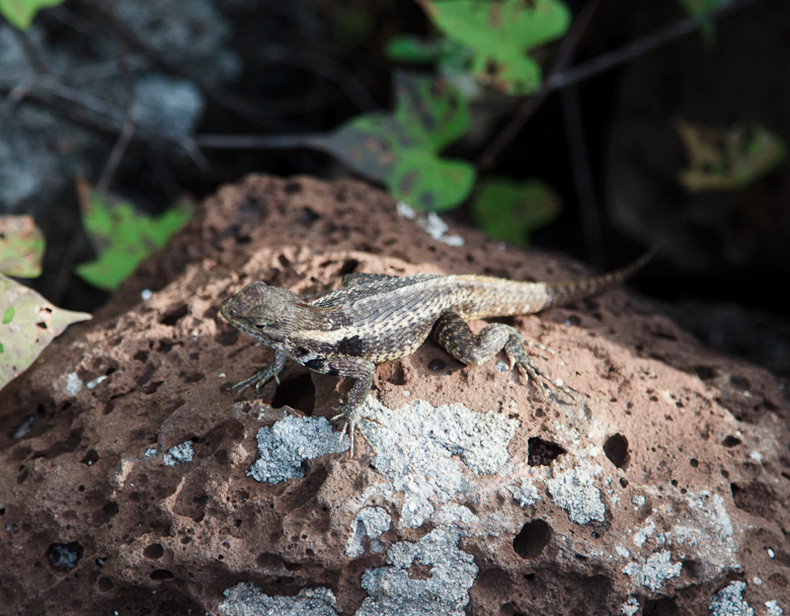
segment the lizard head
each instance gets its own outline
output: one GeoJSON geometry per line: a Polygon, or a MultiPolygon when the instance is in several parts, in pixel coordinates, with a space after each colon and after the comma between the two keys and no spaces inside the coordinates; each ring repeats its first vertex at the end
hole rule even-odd
{"type": "Polygon", "coordinates": [[[220,313],[230,324],[242,331],[260,340],[278,340],[278,330],[287,329],[287,324],[292,321],[298,306],[303,305],[301,298],[289,290],[279,287],[269,286],[262,282],[253,282],[231,297],[227,299],[221,304],[220,313]]]}

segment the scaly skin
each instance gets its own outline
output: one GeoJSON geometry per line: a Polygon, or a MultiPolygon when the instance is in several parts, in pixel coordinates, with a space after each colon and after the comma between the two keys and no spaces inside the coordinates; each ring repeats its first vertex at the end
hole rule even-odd
{"type": "Polygon", "coordinates": [[[342,417],[352,437],[352,456],[354,428],[363,417],[362,409],[373,382],[377,364],[410,355],[430,336],[456,359],[466,364],[483,364],[504,349],[512,365],[542,388],[544,395],[550,395],[554,386],[572,397],[573,391],[561,384],[556,384],[533,363],[526,351],[527,342],[519,332],[509,325],[494,323],[487,325],[477,334],[472,333],[465,321],[473,319],[531,314],[598,294],[621,283],[644,265],[654,255],[651,251],[629,266],[603,275],[567,282],[521,282],[487,276],[420,274],[401,277],[376,274],[358,274],[347,276],[343,288],[308,302],[286,289],[255,281],[221,304],[220,313],[229,323],[275,350],[275,360],[261,370],[233,387],[240,392],[254,385],[257,390],[281,372],[288,358],[315,372],[354,379],[355,383],[335,419],[342,417]]]}

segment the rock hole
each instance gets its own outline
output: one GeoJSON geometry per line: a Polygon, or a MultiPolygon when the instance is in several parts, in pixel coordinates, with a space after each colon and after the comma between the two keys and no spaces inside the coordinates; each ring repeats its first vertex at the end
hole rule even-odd
{"type": "Polygon", "coordinates": [[[742,443],[741,439],[731,435],[727,435],[722,442],[723,447],[732,448],[742,443]]]}
{"type": "Polygon", "coordinates": [[[553,531],[550,525],[542,519],[536,519],[525,524],[513,540],[513,547],[515,552],[523,558],[535,558],[541,554],[552,537],[553,531]]]}
{"type": "Polygon", "coordinates": [[[699,465],[699,463],[697,459],[695,458],[691,458],[689,461],[690,466],[693,468],[697,468],[699,465]]]}
{"type": "Polygon", "coordinates": [[[446,365],[445,361],[439,358],[437,358],[430,361],[427,366],[429,371],[436,372],[440,371],[445,369],[446,365]]]}
{"type": "Polygon", "coordinates": [[[770,519],[773,517],[771,504],[775,501],[775,496],[772,492],[769,487],[762,483],[754,482],[744,486],[731,482],[730,486],[734,502],[737,507],[754,515],[770,519]]]}
{"type": "Polygon", "coordinates": [[[185,383],[189,384],[196,383],[204,379],[205,375],[203,373],[195,371],[195,372],[188,373],[183,375],[183,379],[185,383]]]}
{"type": "Polygon", "coordinates": [[[145,350],[139,350],[141,351],[137,351],[133,356],[133,360],[134,359],[144,364],[147,360],[149,355],[149,351],[145,350]]]}
{"type": "Polygon", "coordinates": [[[119,511],[119,506],[116,502],[110,501],[105,504],[102,508],[103,513],[110,518],[115,516],[119,511]]]}
{"type": "Polygon", "coordinates": [[[85,454],[81,460],[81,463],[90,466],[94,464],[99,460],[99,456],[95,449],[91,449],[85,454]]]}
{"type": "Polygon", "coordinates": [[[100,577],[97,583],[98,589],[103,592],[107,592],[111,590],[114,586],[114,585],[111,579],[107,577],[100,577]]]}
{"type": "Polygon", "coordinates": [[[285,194],[290,195],[296,194],[302,191],[302,184],[298,181],[289,181],[284,185],[283,190],[285,194]]]}
{"type": "Polygon", "coordinates": [[[272,408],[279,408],[286,406],[299,410],[307,414],[311,414],[315,407],[315,388],[309,373],[303,373],[286,380],[282,380],[276,390],[272,400],[272,408]]]}
{"type": "Polygon", "coordinates": [[[359,261],[355,259],[347,259],[342,265],[339,272],[340,277],[356,272],[359,265],[359,261]]]}
{"type": "Polygon", "coordinates": [[[143,394],[150,395],[157,391],[157,390],[163,383],[163,381],[152,381],[142,388],[143,394]]]}
{"type": "Polygon", "coordinates": [[[188,307],[186,303],[181,303],[168,309],[164,314],[160,316],[159,321],[161,324],[169,326],[175,326],[182,318],[188,314],[188,307]]]}
{"type": "Polygon", "coordinates": [[[65,571],[70,571],[76,566],[83,554],[83,548],[78,542],[71,542],[67,543],[52,543],[47,550],[46,555],[47,559],[52,567],[58,570],[65,571]]]}
{"type": "Polygon", "coordinates": [[[607,438],[603,446],[603,449],[606,456],[617,468],[625,468],[629,460],[629,447],[626,437],[618,433],[607,438]]]}
{"type": "Polygon", "coordinates": [[[148,558],[153,560],[161,558],[164,554],[164,549],[162,545],[158,543],[154,543],[149,545],[144,548],[143,553],[144,557],[148,558]]]}
{"type": "Polygon", "coordinates": [[[715,369],[710,366],[700,365],[693,368],[698,377],[699,378],[704,381],[708,381],[713,379],[716,377],[716,373],[715,369]]]}
{"type": "Polygon", "coordinates": [[[168,339],[158,339],[156,347],[156,351],[163,354],[167,354],[175,345],[175,341],[168,339]]]}
{"type": "Polygon", "coordinates": [[[565,449],[559,445],[536,437],[530,437],[528,443],[528,464],[531,466],[550,466],[553,461],[561,455],[568,453],[565,449]]]}
{"type": "Polygon", "coordinates": [[[283,561],[281,557],[275,554],[269,553],[260,553],[256,559],[256,565],[261,569],[267,569],[283,567],[283,561]]]}
{"type": "Polygon", "coordinates": [[[681,574],[686,576],[692,579],[695,579],[699,577],[700,562],[692,559],[686,559],[682,561],[682,565],[681,574]]]}
{"type": "Polygon", "coordinates": [[[623,477],[621,477],[620,479],[619,477],[619,482],[622,488],[626,488],[627,487],[629,483],[627,479],[623,477]]]}
{"type": "Polygon", "coordinates": [[[169,581],[175,579],[175,575],[171,571],[164,569],[158,569],[151,572],[150,577],[153,581],[169,581]]]}
{"type": "Polygon", "coordinates": [[[78,428],[72,430],[66,438],[53,444],[53,445],[35,457],[43,457],[50,459],[57,457],[63,454],[70,453],[76,450],[80,445],[83,433],[83,428],[78,428]]]}
{"type": "Polygon", "coordinates": [[[679,612],[674,599],[670,598],[663,598],[661,599],[646,599],[643,606],[642,614],[645,616],[678,616],[679,612]]]}
{"type": "Polygon", "coordinates": [[[303,207],[300,217],[300,221],[302,225],[307,227],[311,226],[314,222],[320,218],[319,214],[316,213],[312,208],[308,207],[303,207]]]}
{"type": "Polygon", "coordinates": [[[730,378],[730,384],[734,387],[741,390],[746,390],[750,389],[750,383],[748,379],[742,376],[738,375],[732,375],[730,378]]]}

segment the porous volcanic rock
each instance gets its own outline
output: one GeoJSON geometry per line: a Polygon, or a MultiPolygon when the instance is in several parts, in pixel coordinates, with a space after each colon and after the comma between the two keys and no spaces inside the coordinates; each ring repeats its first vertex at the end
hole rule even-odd
{"type": "Polygon", "coordinates": [[[228,388],[271,359],[271,352],[218,318],[219,302],[254,279],[313,296],[337,287],[341,276],[351,272],[411,273],[421,271],[494,274],[517,279],[559,280],[586,273],[565,260],[503,246],[470,229],[454,228],[449,244],[426,233],[415,219],[400,215],[387,195],[357,182],[252,176],[206,200],[199,216],[160,254],[146,263],[92,322],[74,327],[47,350],[31,369],[0,394],[0,614],[193,614],[396,615],[659,614],[772,615],[790,608],[787,498],[790,487],[788,401],[772,375],[761,369],[711,353],[641,299],[621,289],[576,305],[510,321],[536,344],[530,353],[540,366],[578,392],[577,400],[545,400],[499,359],[479,367],[463,367],[430,342],[412,356],[380,366],[368,406],[373,422],[363,422],[354,458],[328,420],[349,384],[288,364],[279,381],[237,400],[228,388]]]}

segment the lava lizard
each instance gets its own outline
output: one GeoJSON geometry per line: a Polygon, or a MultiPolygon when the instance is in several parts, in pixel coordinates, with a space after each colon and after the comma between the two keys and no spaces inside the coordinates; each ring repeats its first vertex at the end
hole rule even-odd
{"type": "Polygon", "coordinates": [[[308,302],[285,288],[254,281],[221,304],[220,313],[232,325],[275,350],[274,360],[261,370],[232,387],[240,392],[253,385],[258,389],[272,379],[276,381],[288,358],[318,373],[353,378],[355,382],[337,416],[345,419],[344,431],[351,429],[352,449],[354,429],[363,416],[361,412],[374,379],[376,365],[412,354],[429,336],[461,363],[481,364],[504,350],[512,367],[516,366],[527,381],[531,377],[548,394],[552,393],[549,383],[567,392],[573,391],[560,383],[554,383],[535,365],[526,352],[527,341],[513,326],[491,322],[474,335],[465,321],[473,319],[531,314],[598,294],[624,281],[645,264],[656,251],[652,250],[630,265],[599,276],[564,282],[522,282],[480,275],[448,275],[421,273],[401,277],[382,274],[352,274],[344,278],[342,288],[308,302]]]}

